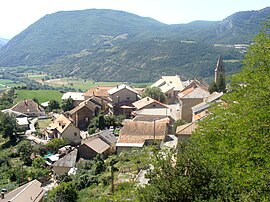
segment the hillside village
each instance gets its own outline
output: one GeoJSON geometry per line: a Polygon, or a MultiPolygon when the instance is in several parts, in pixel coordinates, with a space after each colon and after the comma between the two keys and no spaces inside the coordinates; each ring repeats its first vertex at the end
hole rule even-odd
{"type": "MultiPolygon", "coordinates": [[[[45,152],[43,157],[46,161],[46,165],[51,171],[51,176],[41,183],[36,179],[27,183],[27,187],[37,186],[36,193],[32,192],[33,196],[37,195],[41,199],[45,192],[57,186],[57,177],[66,174],[72,175],[76,173],[78,163],[87,160],[92,160],[98,156],[102,156],[105,159],[112,155],[119,154],[123,152],[130,152],[135,149],[142,149],[150,145],[158,145],[162,149],[177,147],[178,142],[190,137],[192,133],[197,127],[197,123],[208,115],[208,109],[214,103],[221,102],[221,97],[224,92],[209,92],[209,85],[196,79],[183,81],[177,74],[176,76],[163,76],[147,89],[158,89],[164,95],[166,99],[162,100],[160,95],[154,100],[150,94],[146,94],[146,89],[140,88],[134,88],[125,84],[114,86],[101,86],[93,87],[84,93],[74,92],[67,92],[62,97],[63,102],[71,102],[71,106],[68,110],[57,113],[47,110],[49,101],[40,105],[31,99],[21,101],[9,109],[2,110],[3,113],[16,117],[16,126],[20,128],[21,138],[25,139],[35,145],[45,145],[56,139],[63,139],[67,142],[53,152],[45,152]],[[41,120],[52,120],[46,127],[37,133],[36,127],[41,120]],[[113,121],[106,125],[104,121],[105,117],[120,117],[121,122],[113,121]],[[98,121],[97,127],[91,128],[91,121],[96,118],[98,121]],[[48,179],[50,182],[48,187],[48,179]]],[[[217,83],[220,77],[225,77],[225,71],[221,56],[220,55],[215,70],[215,82],[217,83]]],[[[23,197],[28,190],[20,187],[9,193],[1,193],[5,199],[0,201],[7,201],[19,192],[19,197],[23,197]]],[[[136,175],[122,180],[130,180],[142,183],[138,178],[142,178],[143,184],[149,181],[145,177],[147,170],[138,170],[136,175]]],[[[36,155],[32,157],[32,161],[39,156],[36,155]]]]}

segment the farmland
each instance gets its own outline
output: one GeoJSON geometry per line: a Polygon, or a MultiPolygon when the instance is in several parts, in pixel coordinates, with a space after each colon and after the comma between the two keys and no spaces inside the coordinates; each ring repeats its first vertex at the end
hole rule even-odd
{"type": "Polygon", "coordinates": [[[58,91],[54,90],[16,90],[16,94],[17,98],[16,97],[16,102],[19,102],[20,100],[29,99],[37,98],[38,99],[40,103],[52,100],[58,100],[56,101],[61,102],[62,93],[58,91]]]}

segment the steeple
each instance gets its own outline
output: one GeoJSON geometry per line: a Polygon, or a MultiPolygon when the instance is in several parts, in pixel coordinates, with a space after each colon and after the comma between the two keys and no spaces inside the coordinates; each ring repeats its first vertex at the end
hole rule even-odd
{"type": "Polygon", "coordinates": [[[222,57],[220,54],[219,56],[215,70],[215,80],[216,84],[217,82],[221,76],[225,79],[225,70],[223,62],[222,57]]]}

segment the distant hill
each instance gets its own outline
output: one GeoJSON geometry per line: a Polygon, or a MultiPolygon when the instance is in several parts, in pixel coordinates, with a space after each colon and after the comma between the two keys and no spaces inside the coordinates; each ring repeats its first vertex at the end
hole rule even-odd
{"type": "MultiPolygon", "coordinates": [[[[133,81],[149,81],[162,74],[173,74],[177,73],[188,77],[193,76],[207,77],[210,73],[208,68],[213,68],[218,54],[222,53],[229,60],[241,60],[242,54],[233,49],[221,49],[213,46],[214,43],[250,43],[260,28],[260,24],[270,12],[270,7],[259,11],[239,12],[219,22],[197,21],[187,24],[167,25],[150,18],[142,17],[122,11],[92,9],[80,11],[69,11],[59,12],[45,16],[30,26],[7,43],[0,51],[0,66],[34,65],[39,66],[45,66],[48,71],[64,75],[70,75],[91,78],[96,80],[133,81]]],[[[235,71],[240,68],[239,64],[227,63],[231,72],[235,71]]]]}
{"type": "Polygon", "coordinates": [[[8,41],[8,39],[6,39],[0,38],[0,48],[5,45],[8,41]]]}

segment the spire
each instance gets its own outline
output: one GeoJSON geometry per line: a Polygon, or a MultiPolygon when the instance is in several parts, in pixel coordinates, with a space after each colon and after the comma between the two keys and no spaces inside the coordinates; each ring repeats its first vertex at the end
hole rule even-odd
{"type": "Polygon", "coordinates": [[[220,77],[226,78],[225,77],[225,70],[223,62],[222,57],[220,54],[219,56],[215,70],[215,83],[216,81],[216,84],[220,77]]]}
{"type": "Polygon", "coordinates": [[[219,56],[216,67],[215,71],[223,71],[224,73],[225,70],[222,57],[220,53],[219,56]]]}

